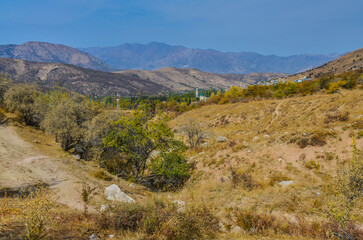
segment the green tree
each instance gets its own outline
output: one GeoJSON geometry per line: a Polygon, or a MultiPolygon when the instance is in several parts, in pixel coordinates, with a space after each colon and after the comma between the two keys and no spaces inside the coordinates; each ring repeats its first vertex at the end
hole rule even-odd
{"type": "Polygon", "coordinates": [[[185,145],[179,141],[174,139],[174,132],[167,126],[166,122],[167,120],[165,116],[159,115],[152,119],[148,118],[145,111],[137,110],[132,117],[123,117],[114,123],[114,129],[103,141],[106,147],[115,147],[126,155],[127,161],[122,175],[131,176],[136,180],[139,180],[140,176],[144,175],[147,169],[148,158],[149,160],[153,152],[158,152],[160,155],[180,148],[185,145]]]}

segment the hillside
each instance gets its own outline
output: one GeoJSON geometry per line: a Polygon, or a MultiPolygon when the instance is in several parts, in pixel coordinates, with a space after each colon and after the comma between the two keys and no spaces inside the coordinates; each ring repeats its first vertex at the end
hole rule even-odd
{"type": "MultiPolygon", "coordinates": [[[[182,130],[192,118],[206,133],[203,146],[186,151],[187,160],[195,166],[189,180],[180,191],[162,192],[153,192],[137,184],[128,182],[105,173],[103,181],[95,172],[105,171],[92,162],[73,159],[68,153],[62,152],[50,136],[39,130],[17,124],[0,126],[0,157],[6,168],[0,178],[0,183],[7,187],[15,181],[9,176],[16,176],[16,183],[25,182],[28,176],[32,185],[40,177],[56,191],[60,205],[53,204],[47,232],[51,239],[76,238],[88,239],[93,233],[105,240],[111,235],[113,239],[174,239],[170,232],[182,235],[208,232],[211,239],[302,239],[335,239],[329,230],[329,220],[326,215],[335,197],[331,187],[337,178],[337,172],[350,164],[353,156],[352,135],[358,135],[356,146],[359,152],[363,149],[363,110],[358,103],[363,101],[362,89],[343,90],[341,94],[318,94],[302,97],[294,97],[278,100],[264,100],[230,104],[205,106],[182,114],[172,120],[169,124],[178,135],[186,140],[182,130]],[[119,203],[105,199],[104,188],[116,183],[123,191],[136,200],[136,204],[119,203]],[[87,205],[90,214],[85,214],[80,190],[85,186],[95,187],[95,195],[87,205]],[[227,137],[222,141],[216,141],[219,136],[227,137]]],[[[24,230],[13,226],[23,226],[21,208],[29,199],[13,198],[9,201],[5,198],[0,198],[0,203],[4,225],[0,232],[0,237],[19,236],[24,230]]],[[[350,212],[355,218],[355,234],[362,234],[362,199],[358,199],[350,212]]],[[[186,237],[178,239],[192,239],[186,237]]]]}
{"type": "Polygon", "coordinates": [[[93,56],[89,54],[67,46],[59,44],[55,44],[43,42],[27,42],[20,45],[0,45],[0,58],[9,58],[20,59],[29,61],[42,62],[52,62],[70,64],[80,66],[86,68],[103,71],[111,71],[114,69],[102,61],[93,56]]]}
{"type": "Polygon", "coordinates": [[[256,73],[245,75],[240,75],[226,74],[226,75],[204,72],[194,69],[185,69],[165,68],[154,72],[150,71],[130,70],[113,73],[97,71],[76,66],[58,63],[42,63],[11,59],[0,58],[0,73],[7,75],[12,78],[15,82],[37,84],[46,87],[60,86],[79,93],[87,95],[115,95],[118,93],[123,96],[134,96],[141,93],[152,94],[158,94],[164,91],[170,91],[191,90],[196,87],[208,89],[227,89],[234,85],[239,86],[250,84],[266,79],[286,76],[286,74],[262,73],[256,73]]]}
{"type": "Polygon", "coordinates": [[[24,83],[35,84],[46,87],[60,86],[85,95],[98,95],[102,96],[119,94],[123,96],[134,96],[140,93],[155,94],[159,93],[163,90],[169,90],[168,88],[150,81],[126,75],[97,71],[76,66],[58,63],[40,63],[14,59],[0,59],[0,73],[4,74],[8,76],[18,83],[24,83]]]}
{"type": "Polygon", "coordinates": [[[362,48],[355,51],[353,51],[339,58],[316,68],[294,75],[291,76],[286,79],[290,80],[294,80],[302,78],[304,76],[306,76],[310,78],[315,79],[322,75],[329,74],[338,74],[342,73],[359,68],[363,68],[363,48],[362,48]]]}
{"type": "Polygon", "coordinates": [[[155,71],[133,70],[118,71],[117,73],[121,73],[128,76],[137,77],[141,79],[146,79],[176,91],[183,90],[191,90],[197,87],[204,89],[228,89],[232,86],[240,86],[249,85],[267,79],[278,78],[287,76],[286,74],[280,73],[255,73],[239,75],[235,74],[217,74],[208,72],[204,72],[197,69],[181,69],[169,67],[167,68],[163,68],[155,71]]]}
{"type": "Polygon", "coordinates": [[[340,56],[338,54],[326,55],[298,55],[285,57],[281,57],[274,55],[263,55],[251,52],[242,52],[238,53],[222,52],[210,49],[206,50],[188,48],[181,46],[173,46],[162,43],[154,42],[147,44],[125,44],[115,47],[104,47],[80,48],[80,50],[88,53],[104,61],[108,64],[117,69],[126,69],[155,70],[166,67],[187,68],[196,68],[204,71],[218,73],[228,73],[243,74],[255,72],[295,73],[318,66],[335,59],[340,56]]]}

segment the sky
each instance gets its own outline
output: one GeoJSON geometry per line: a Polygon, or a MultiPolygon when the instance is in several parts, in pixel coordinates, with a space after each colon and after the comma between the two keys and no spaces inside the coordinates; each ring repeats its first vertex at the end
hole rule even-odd
{"type": "Polygon", "coordinates": [[[254,52],[284,56],[299,54],[316,54],[343,53],[355,50],[363,47],[363,0],[15,0],[0,0],[0,44],[19,44],[29,41],[39,41],[64,44],[74,47],[111,46],[117,46],[126,43],[139,43],[144,44],[154,41],[166,43],[172,45],[181,45],[192,48],[211,49],[227,52],[254,52]]]}

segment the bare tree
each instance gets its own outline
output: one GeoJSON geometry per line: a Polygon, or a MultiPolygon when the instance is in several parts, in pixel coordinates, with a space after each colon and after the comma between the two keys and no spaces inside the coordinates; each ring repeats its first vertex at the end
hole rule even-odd
{"type": "Polygon", "coordinates": [[[198,146],[206,137],[206,133],[202,128],[200,124],[195,122],[194,120],[189,120],[187,125],[186,125],[181,129],[182,131],[187,137],[188,144],[189,144],[191,148],[194,148],[198,146]]]}

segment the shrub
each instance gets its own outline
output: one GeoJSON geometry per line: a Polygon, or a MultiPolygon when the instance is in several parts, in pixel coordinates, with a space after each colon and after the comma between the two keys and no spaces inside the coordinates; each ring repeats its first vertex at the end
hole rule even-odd
{"type": "Polygon", "coordinates": [[[235,209],[231,212],[235,218],[236,224],[243,229],[249,234],[260,234],[264,235],[277,234],[283,234],[313,238],[325,239],[330,238],[330,234],[324,230],[325,222],[309,222],[300,217],[297,217],[296,221],[291,221],[285,218],[279,218],[271,214],[265,212],[259,213],[249,210],[239,209],[235,209]]]}
{"type": "Polygon", "coordinates": [[[4,97],[5,107],[11,112],[16,112],[20,113],[22,117],[26,124],[33,125],[38,125],[39,123],[35,116],[35,111],[34,104],[36,97],[40,94],[35,88],[35,87],[23,84],[19,84],[9,88],[4,97]]]}
{"type": "Polygon", "coordinates": [[[6,115],[5,117],[5,113],[4,110],[0,108],[0,124],[2,124],[5,119],[6,115]]]}
{"type": "Polygon", "coordinates": [[[319,163],[314,161],[315,160],[310,160],[312,161],[307,162],[304,164],[306,168],[311,169],[318,169],[320,168],[320,164],[319,163]]]}
{"type": "Polygon", "coordinates": [[[47,235],[46,233],[47,227],[50,223],[51,219],[49,212],[55,205],[54,199],[52,201],[51,193],[47,190],[43,188],[39,188],[30,191],[29,195],[25,198],[23,210],[23,213],[25,225],[25,234],[24,238],[28,240],[38,240],[45,239],[47,235]]]}
{"type": "Polygon", "coordinates": [[[202,129],[201,125],[197,123],[193,120],[189,120],[187,124],[183,127],[182,127],[181,131],[186,135],[188,144],[189,144],[191,148],[195,148],[196,147],[205,139],[206,135],[206,134],[202,129]]]}
{"type": "Polygon", "coordinates": [[[235,172],[231,166],[232,183],[235,185],[240,185],[244,188],[250,191],[259,186],[253,178],[248,172],[235,172]]]}
{"type": "Polygon", "coordinates": [[[99,170],[101,171],[96,171],[91,173],[91,175],[98,179],[100,179],[106,181],[110,181],[113,179],[105,173],[106,172],[99,170]]]}
{"type": "MultiPolygon", "coordinates": [[[[178,188],[183,185],[185,181],[189,178],[190,174],[189,173],[190,167],[184,157],[180,151],[171,151],[173,152],[159,154],[161,155],[153,160],[152,159],[152,164],[151,169],[152,173],[148,176],[146,178],[151,187],[157,189],[170,190],[170,189],[174,190],[178,188]]],[[[145,181],[144,179],[141,181],[145,181]]]]}

